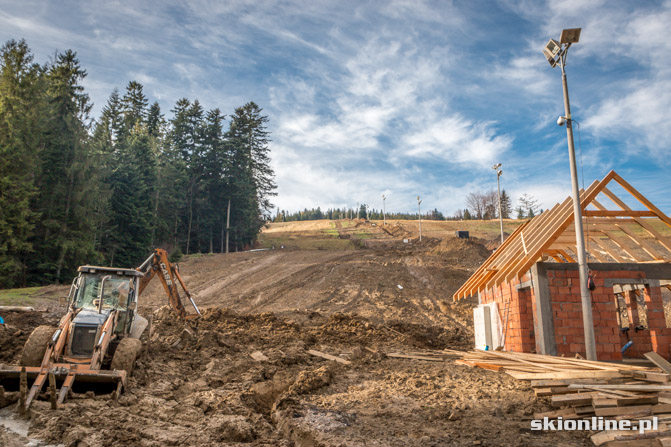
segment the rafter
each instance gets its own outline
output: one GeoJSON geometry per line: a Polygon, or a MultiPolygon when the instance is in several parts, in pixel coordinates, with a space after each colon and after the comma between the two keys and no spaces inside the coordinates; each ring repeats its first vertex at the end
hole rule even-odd
{"type": "MultiPolygon", "coordinates": [[[[671,262],[671,238],[661,234],[650,222],[659,219],[671,228],[671,219],[663,213],[616,173],[612,170],[600,181],[596,181],[580,194],[587,248],[591,256],[599,262],[671,262]],[[648,209],[646,210],[633,210],[606,186],[612,181],[616,182],[648,209]],[[597,196],[602,193],[621,209],[617,210],[609,209],[597,200],[597,196]]],[[[558,262],[575,262],[576,244],[572,202],[571,197],[519,227],[504,243],[471,277],[454,295],[455,299],[466,297],[522,276],[538,261],[549,257],[558,262]]]]}

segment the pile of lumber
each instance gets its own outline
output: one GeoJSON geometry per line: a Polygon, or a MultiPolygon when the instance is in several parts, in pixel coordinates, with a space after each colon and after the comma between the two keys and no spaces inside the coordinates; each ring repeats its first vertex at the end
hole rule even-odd
{"type": "Polygon", "coordinates": [[[465,353],[457,363],[469,366],[504,372],[517,379],[528,380],[537,396],[549,398],[555,410],[535,414],[533,419],[581,419],[602,418],[612,420],[626,419],[636,421],[657,417],[657,428],[646,432],[609,430],[596,433],[591,438],[595,445],[618,447],[671,446],[671,364],[654,352],[645,355],[652,362],[650,367],[592,361],[576,358],[569,358],[523,353],[478,350],[465,353]]]}

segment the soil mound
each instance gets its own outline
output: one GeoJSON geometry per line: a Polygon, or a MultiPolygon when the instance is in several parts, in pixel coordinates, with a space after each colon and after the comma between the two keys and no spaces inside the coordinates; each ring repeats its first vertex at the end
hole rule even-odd
{"type": "Polygon", "coordinates": [[[445,239],[431,250],[431,253],[446,258],[450,264],[463,266],[474,270],[480,266],[492,253],[489,249],[476,238],[463,239],[454,237],[445,239]]]}
{"type": "Polygon", "coordinates": [[[5,311],[1,314],[6,324],[0,326],[0,363],[6,363],[10,364],[18,362],[24,345],[34,328],[42,324],[53,324],[57,323],[58,319],[43,312],[21,312],[5,311]]]}

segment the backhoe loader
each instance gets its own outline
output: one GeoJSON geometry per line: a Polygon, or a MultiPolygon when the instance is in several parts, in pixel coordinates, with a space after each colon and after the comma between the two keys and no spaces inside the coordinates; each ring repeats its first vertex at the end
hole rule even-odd
{"type": "Polygon", "coordinates": [[[76,390],[100,392],[112,392],[115,398],[121,393],[132,370],[136,359],[142,348],[140,337],[148,325],[148,321],[137,313],[138,297],[156,275],[160,278],[172,309],[184,322],[200,318],[200,312],[183,282],[176,265],[169,262],[166,250],[156,249],[148,259],[135,269],[91,266],[79,266],[77,277],[73,280],[68,297],[68,311],[61,319],[57,327],[39,326],[31,334],[25,344],[19,366],[0,365],[0,384],[6,389],[20,389],[19,409],[24,413],[48,382],[50,399],[53,408],[63,403],[69,393],[76,390]],[[196,312],[191,314],[187,313],[178,290],[178,283],[196,312]]]}

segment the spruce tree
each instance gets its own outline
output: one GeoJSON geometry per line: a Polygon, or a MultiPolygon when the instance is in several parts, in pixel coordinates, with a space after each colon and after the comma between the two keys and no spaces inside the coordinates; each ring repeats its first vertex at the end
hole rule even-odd
{"type": "Polygon", "coordinates": [[[34,248],[30,240],[39,215],[30,206],[38,191],[34,183],[39,167],[38,153],[42,142],[43,115],[46,107],[42,93],[42,68],[33,62],[33,57],[25,41],[18,42],[11,40],[0,49],[0,287],[12,287],[26,284],[26,263],[34,248]]]}

